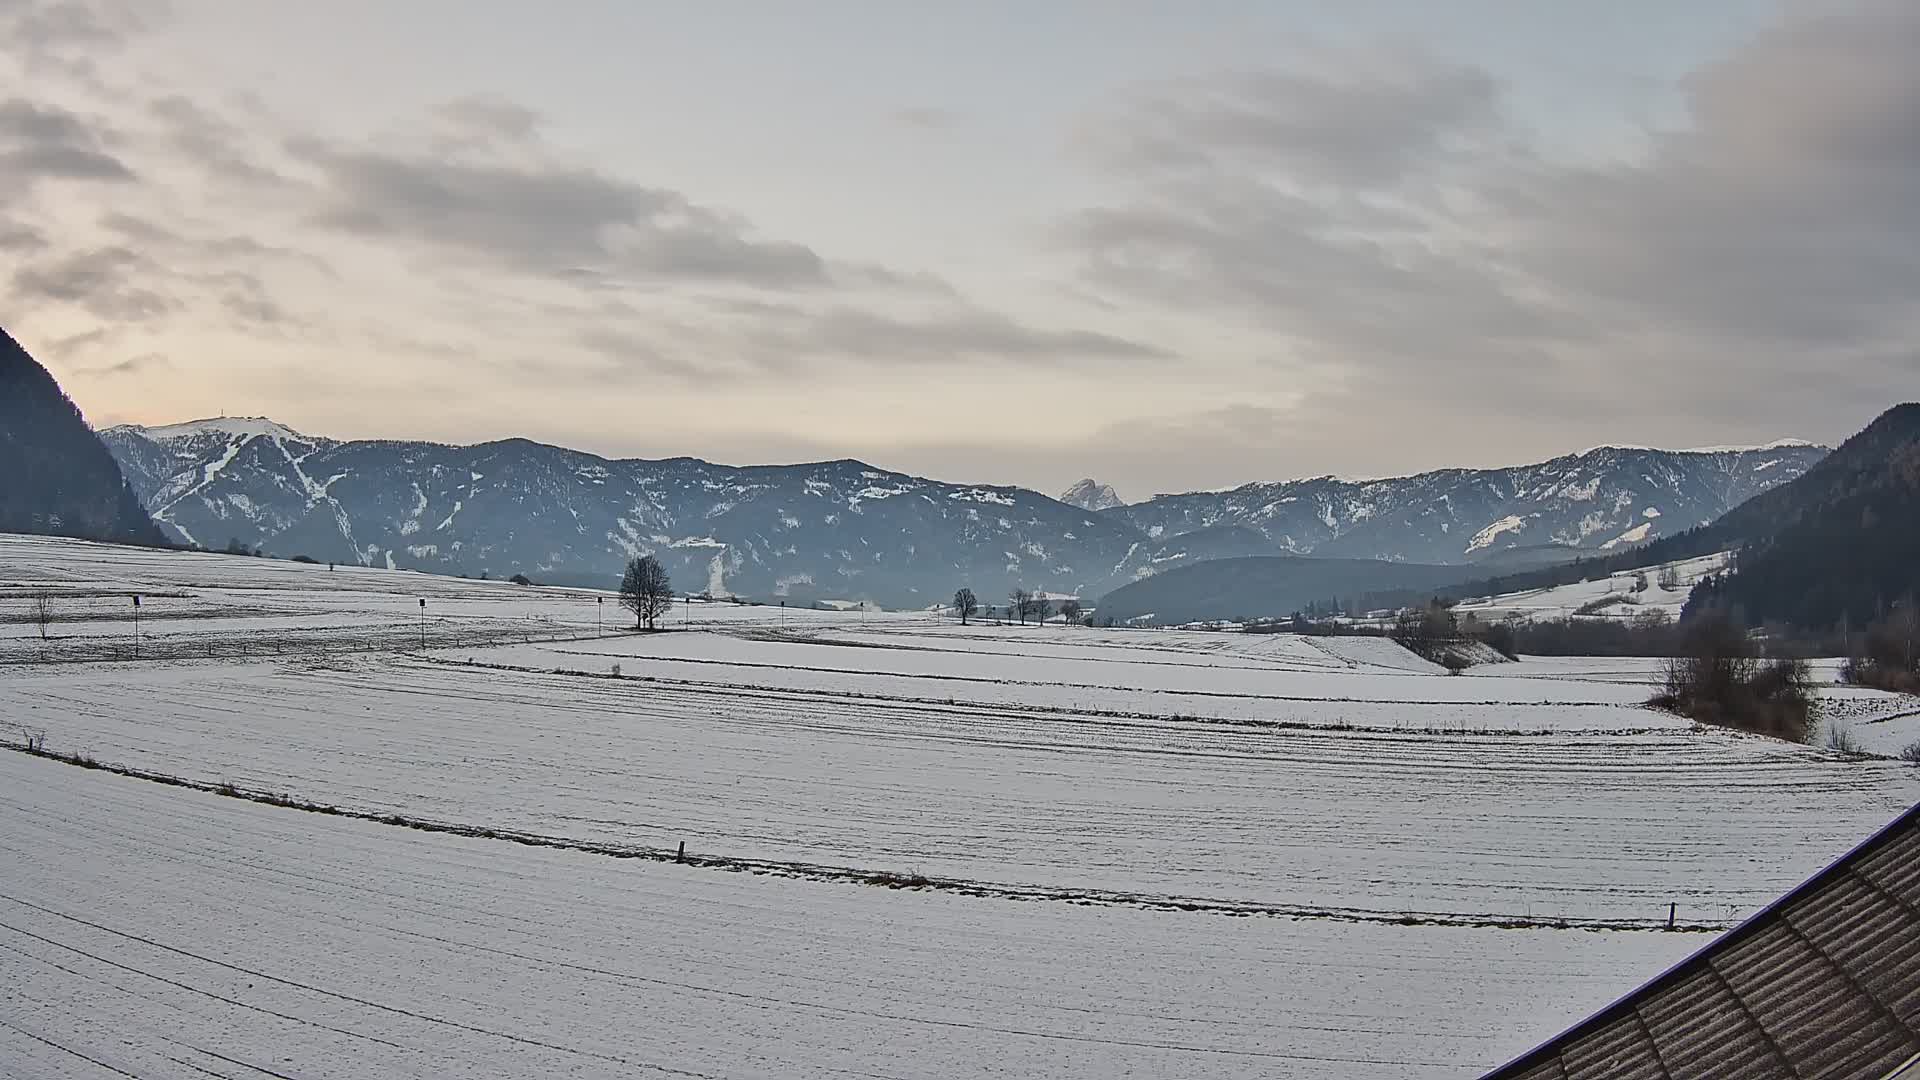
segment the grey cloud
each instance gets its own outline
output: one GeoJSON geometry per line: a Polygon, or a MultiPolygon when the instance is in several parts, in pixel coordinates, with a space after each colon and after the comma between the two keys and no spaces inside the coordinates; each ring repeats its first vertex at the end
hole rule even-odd
{"type": "Polygon", "coordinates": [[[529,108],[502,98],[492,97],[466,97],[443,103],[434,110],[437,117],[457,134],[471,138],[500,139],[516,142],[528,141],[534,137],[541,122],[540,114],[529,108]]]}
{"type": "Polygon", "coordinates": [[[911,362],[950,362],[967,359],[1014,362],[1137,361],[1172,359],[1170,353],[1153,346],[1094,331],[1045,329],[1029,326],[999,313],[963,306],[927,316],[897,317],[846,307],[840,307],[809,317],[796,340],[814,352],[911,362]]]}
{"type": "Polygon", "coordinates": [[[149,321],[171,314],[181,306],[177,299],[160,293],[147,286],[156,271],[153,263],[142,255],[122,247],[102,247],[18,268],[10,279],[14,295],[31,300],[52,301],[73,305],[103,320],[131,322],[149,321]]]}
{"type": "Polygon", "coordinates": [[[121,181],[134,179],[134,172],[123,161],[106,151],[95,125],[75,113],[59,107],[15,98],[0,103],[0,176],[10,176],[25,185],[44,178],[121,181]]]}
{"type": "Polygon", "coordinates": [[[65,179],[118,181],[131,180],[135,175],[122,161],[108,154],[77,147],[53,145],[41,145],[0,152],[0,171],[27,178],[46,177],[65,179]]]}
{"type": "Polygon", "coordinates": [[[98,91],[108,89],[106,60],[112,57],[128,40],[167,14],[164,0],[14,0],[0,5],[0,42],[4,43],[4,55],[12,57],[24,73],[35,79],[51,77],[68,80],[98,91]]]}
{"type": "Polygon", "coordinates": [[[1645,163],[1609,169],[1555,170],[1522,177],[1496,191],[1516,256],[1530,272],[1571,295],[1617,310],[1619,317],[1750,348],[1864,347],[1920,328],[1920,124],[1920,5],[1883,1],[1792,17],[1732,56],[1696,74],[1687,86],[1692,124],[1661,135],[1645,163]]]}
{"type": "Polygon", "coordinates": [[[19,222],[0,219],[0,252],[25,253],[43,251],[51,245],[43,231],[33,226],[19,222]]]}
{"type": "Polygon", "coordinates": [[[269,326],[282,327],[297,321],[256,282],[252,282],[250,286],[244,285],[227,292],[222,297],[222,304],[227,312],[241,322],[269,326]]]}
{"type": "Polygon", "coordinates": [[[170,143],[173,150],[215,180],[272,191],[294,186],[294,180],[273,166],[255,134],[214,109],[175,93],[147,102],[146,112],[160,124],[162,137],[170,143]]]}
{"type": "Polygon", "coordinates": [[[294,142],[291,149],[322,172],[326,204],[314,218],[323,226],[368,237],[411,240],[491,258],[512,269],[548,275],[583,269],[617,277],[705,279],[771,288],[817,287],[828,282],[827,265],[814,251],[801,245],[752,238],[741,223],[668,190],[647,187],[591,169],[560,165],[531,165],[492,160],[418,156],[309,141],[294,142]]]}
{"type": "Polygon", "coordinates": [[[78,369],[77,374],[89,377],[119,377],[151,373],[155,371],[169,369],[173,366],[169,358],[162,353],[148,352],[129,357],[115,362],[94,367],[78,369]]]}
{"type": "Polygon", "coordinates": [[[65,360],[73,355],[111,342],[119,337],[122,328],[102,326],[47,342],[45,347],[50,354],[65,360]]]}
{"type": "Polygon", "coordinates": [[[1296,183],[1371,187],[1392,185],[1456,148],[1460,140],[1477,141],[1498,129],[1495,82],[1484,72],[1471,67],[1446,64],[1417,52],[1304,61],[1296,67],[1246,71],[1140,89],[1092,118],[1079,133],[1079,145],[1101,164],[1124,171],[1212,168],[1271,170],[1296,183]]]}
{"type": "Polygon", "coordinates": [[[147,17],[164,11],[164,3],[137,4],[126,2],[83,2],[79,0],[54,0],[47,2],[18,1],[0,7],[0,14],[13,17],[9,29],[15,40],[37,49],[56,49],[70,46],[91,49],[111,48],[149,25],[147,17]]]}
{"type": "Polygon", "coordinates": [[[572,341],[605,363],[592,374],[608,378],[653,374],[686,380],[721,381],[814,370],[823,365],[877,366],[988,363],[1018,366],[1076,366],[1155,363],[1173,359],[1167,352],[1148,344],[1087,330],[1037,327],[958,299],[915,314],[887,313],[844,305],[816,308],[755,297],[703,297],[699,306],[711,315],[678,318],[616,302],[580,309],[559,305],[544,305],[538,318],[543,324],[574,327],[572,341]]]}
{"type": "Polygon", "coordinates": [[[182,218],[177,229],[123,210],[109,211],[97,219],[100,226],[152,255],[163,255],[168,263],[186,273],[222,274],[234,272],[237,263],[252,266],[276,263],[295,265],[336,280],[339,276],[326,260],[305,251],[267,243],[243,234],[223,234],[211,223],[182,218]]]}
{"type": "Polygon", "coordinates": [[[1333,80],[1237,74],[1119,109],[1139,123],[1133,141],[1117,125],[1099,161],[1130,188],[1127,198],[1065,218],[1054,235],[1079,261],[1081,283],[1096,291],[1181,312],[1220,313],[1275,335],[1275,356],[1310,367],[1308,411],[1363,417],[1370,430],[1418,422],[1421,410],[1442,409],[1466,422],[1500,414],[1500,441],[1548,439],[1536,423],[1640,427],[1647,442],[1742,426],[1821,437],[1858,420],[1855,397],[1901,394],[1901,366],[1867,359],[1911,350],[1920,322],[1920,74],[1920,6],[1896,0],[1804,8],[1686,82],[1687,123],[1652,135],[1644,158],[1601,166],[1557,164],[1497,129],[1498,91],[1484,78],[1427,66],[1412,76],[1333,80]],[[1821,394],[1808,373],[1853,389],[1821,394]],[[1407,88],[1434,86],[1434,102],[1407,88]]]}
{"type": "MultiPolygon", "coordinates": [[[[712,364],[696,364],[685,358],[669,354],[652,335],[609,325],[584,327],[576,336],[577,343],[603,362],[590,373],[592,378],[607,381],[615,381],[640,373],[665,376],[691,383],[725,376],[712,364]]],[[[541,370],[550,374],[551,367],[543,365],[541,370]]]]}

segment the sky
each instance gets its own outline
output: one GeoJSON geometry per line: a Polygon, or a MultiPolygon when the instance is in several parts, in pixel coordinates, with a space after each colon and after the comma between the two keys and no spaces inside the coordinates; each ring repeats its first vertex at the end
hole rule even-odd
{"type": "Polygon", "coordinates": [[[474,441],[521,436],[620,457],[694,456],[738,465],[852,457],[923,476],[1058,490],[1087,475],[1129,497],[1331,473],[1356,477],[1529,462],[1603,443],[1690,447],[1799,437],[1834,443],[1920,388],[1920,8],[1909,0],[1622,0],[1608,4],[1506,0],[902,2],[373,0],[0,0],[0,322],[52,370],[96,426],[261,414],[313,435],[474,441]]]}

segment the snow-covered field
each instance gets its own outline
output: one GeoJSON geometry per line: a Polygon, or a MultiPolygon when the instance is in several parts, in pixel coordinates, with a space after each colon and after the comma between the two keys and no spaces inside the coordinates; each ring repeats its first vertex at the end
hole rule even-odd
{"type": "Polygon", "coordinates": [[[1624,571],[1581,583],[1464,600],[1456,609],[1461,615],[1472,614],[1487,622],[1514,617],[1528,620],[1563,619],[1584,615],[1599,618],[1624,619],[1655,612],[1677,619],[1694,584],[1726,568],[1730,557],[1722,553],[1650,567],[1640,571],[1624,571]],[[1666,570],[1671,570],[1675,588],[1663,588],[1658,582],[1666,570]],[[1637,588],[1643,577],[1648,587],[1637,588]]]}
{"type": "MultiPolygon", "coordinates": [[[[8,752],[0,760],[0,1007],[0,1075],[283,1076],[1162,1076],[1471,1077],[1643,981],[1708,938],[1660,930],[1671,902],[1693,928],[1726,927],[1822,866],[1920,797],[1920,768],[1696,728],[1640,707],[1658,664],[1634,660],[1531,660],[1452,678],[1383,640],[957,624],[936,616],[693,605],[670,634],[630,635],[615,604],[592,593],[0,536],[0,734],[142,774],[146,780],[8,752]],[[101,647],[120,638],[131,592],[143,593],[143,659],[101,647]],[[221,784],[360,814],[339,816],[221,796],[221,784]],[[59,597],[46,642],[28,608],[43,591],[59,597]]],[[[1828,696],[1855,733],[1888,745],[1920,735],[1911,699],[1839,689],[1828,696]]]]}
{"type": "Polygon", "coordinates": [[[1002,900],[790,880],[504,844],[283,810],[0,753],[0,1044],[0,1074],[40,1080],[274,1075],[316,1080],[380,1078],[677,1077],[1468,1077],[1680,957],[1701,935],[1461,928],[1202,915],[1002,900]]]}

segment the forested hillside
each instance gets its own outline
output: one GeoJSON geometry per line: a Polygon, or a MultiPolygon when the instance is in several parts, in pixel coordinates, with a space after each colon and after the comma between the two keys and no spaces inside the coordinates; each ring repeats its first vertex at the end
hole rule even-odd
{"type": "Polygon", "coordinates": [[[0,329],[0,532],[36,533],[139,544],[161,544],[162,536],[125,482],[118,465],[49,372],[6,332],[0,329]]]}

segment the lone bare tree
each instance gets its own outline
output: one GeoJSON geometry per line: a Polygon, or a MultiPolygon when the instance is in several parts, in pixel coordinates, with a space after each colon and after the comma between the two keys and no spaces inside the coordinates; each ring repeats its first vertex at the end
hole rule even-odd
{"type": "Polygon", "coordinates": [[[961,620],[963,625],[967,625],[971,617],[979,612],[980,606],[976,597],[970,588],[963,587],[954,594],[953,605],[961,620]]]}
{"type": "Polygon", "coordinates": [[[46,641],[49,636],[49,627],[53,620],[53,613],[51,597],[45,592],[34,595],[32,610],[32,617],[37,626],[41,640],[46,641]]]}
{"type": "Polygon", "coordinates": [[[636,628],[655,629],[656,619],[670,611],[673,595],[670,578],[658,559],[651,555],[629,559],[620,588],[620,605],[636,614],[636,628]]]}
{"type": "Polygon", "coordinates": [[[1032,609],[1032,596],[1026,589],[1016,588],[1009,593],[1009,614],[1017,616],[1021,625],[1025,625],[1027,617],[1032,609]]]}
{"type": "Polygon", "coordinates": [[[1052,612],[1052,602],[1042,593],[1036,593],[1031,596],[1030,601],[1037,623],[1043,625],[1052,612]]]}
{"type": "Polygon", "coordinates": [[[1080,620],[1083,612],[1082,604],[1076,599],[1070,598],[1061,602],[1059,611],[1065,623],[1069,625],[1077,624],[1080,620]]]}

